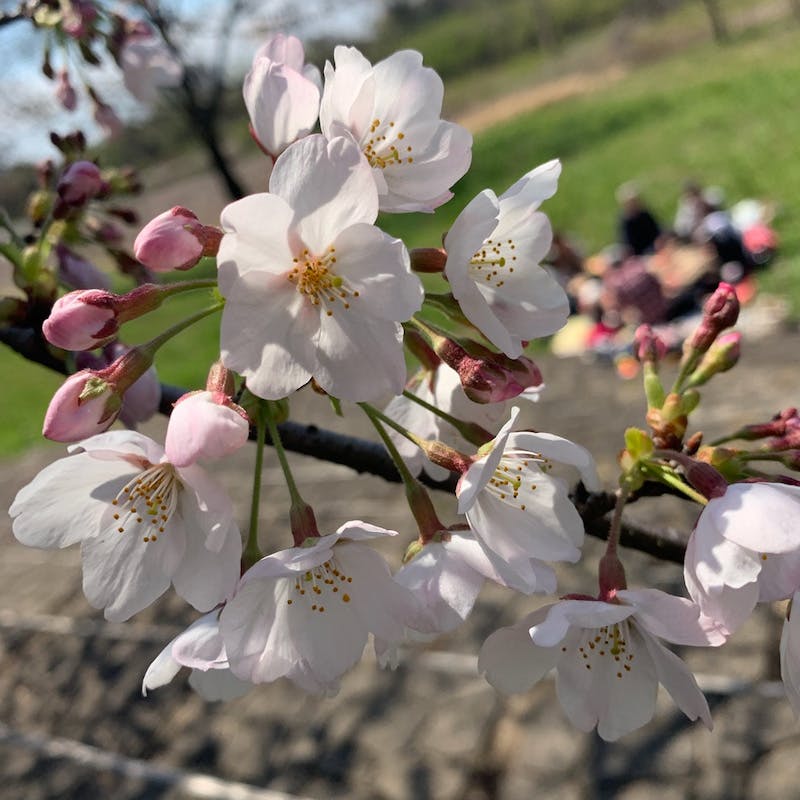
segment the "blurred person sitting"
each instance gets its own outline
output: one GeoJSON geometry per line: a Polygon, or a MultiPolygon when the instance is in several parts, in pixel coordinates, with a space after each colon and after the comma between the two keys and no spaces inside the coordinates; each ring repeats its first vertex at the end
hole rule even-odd
{"type": "Polygon", "coordinates": [[[619,241],[631,249],[633,255],[642,255],[653,252],[661,232],[661,228],[652,213],[644,206],[637,186],[630,182],[620,186],[616,193],[616,197],[621,209],[619,220],[619,241]]]}
{"type": "Polygon", "coordinates": [[[680,241],[689,242],[701,224],[705,213],[701,186],[693,180],[687,180],[684,184],[682,193],[679,198],[673,225],[673,231],[680,241]]]}
{"type": "Polygon", "coordinates": [[[708,187],[702,195],[704,217],[694,236],[695,241],[701,244],[708,243],[714,248],[722,273],[722,279],[734,283],[745,277],[753,268],[753,262],[744,246],[741,234],[734,224],[732,217],[724,208],[725,198],[723,190],[718,187],[708,187]]]}
{"type": "Polygon", "coordinates": [[[667,317],[668,304],[658,278],[648,270],[646,260],[621,247],[607,250],[609,266],[603,276],[603,292],[601,298],[601,305],[606,313],[617,312],[624,323],[634,325],[643,323],[656,324],[666,321],[667,317]]]}

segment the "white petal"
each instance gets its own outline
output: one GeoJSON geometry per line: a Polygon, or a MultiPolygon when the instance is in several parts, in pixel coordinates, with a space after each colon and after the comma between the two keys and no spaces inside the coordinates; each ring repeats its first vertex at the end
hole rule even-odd
{"type": "Polygon", "coordinates": [[[125,461],[108,462],[95,460],[90,455],[83,453],[61,459],[46,467],[27,485],[18,492],[9,510],[12,517],[14,535],[23,544],[43,548],[67,547],[99,532],[101,520],[111,501],[137,471],[125,461]]]}
{"type": "Polygon", "coordinates": [[[148,667],[143,678],[142,687],[142,693],[145,697],[148,691],[161,687],[171,682],[181,669],[181,665],[172,657],[172,645],[175,640],[173,638],[158,655],[148,667]]]}
{"type": "Polygon", "coordinates": [[[547,433],[535,433],[522,431],[513,433],[508,438],[507,449],[513,449],[518,448],[525,451],[539,454],[548,459],[577,468],[586,487],[590,491],[599,491],[602,487],[598,477],[594,460],[590,452],[583,447],[559,436],[547,433]]]}
{"type": "Polygon", "coordinates": [[[310,135],[291,145],[277,160],[270,177],[270,191],[284,199],[294,210],[293,227],[305,246],[314,254],[321,255],[341,232],[351,225],[358,223],[373,223],[377,216],[378,198],[370,168],[355,143],[350,139],[338,137],[328,141],[321,135],[310,135]]]}
{"type": "MultiPolygon", "coordinates": [[[[345,280],[349,289],[358,291],[360,296],[348,298],[353,313],[365,313],[380,319],[404,322],[420,309],[424,295],[423,289],[418,277],[410,271],[408,252],[401,240],[392,238],[373,225],[361,224],[348,227],[334,241],[337,254],[336,273],[345,280]]],[[[339,311],[340,303],[334,303],[334,314],[339,311]]]]}
{"type": "Polygon", "coordinates": [[[180,664],[187,667],[204,670],[219,667],[227,664],[224,646],[219,629],[219,615],[216,611],[205,615],[197,620],[171,642],[173,658],[180,664]]]}
{"type": "Polygon", "coordinates": [[[517,208],[528,210],[553,196],[557,189],[558,180],[561,173],[561,162],[556,159],[545,163],[528,172],[501,195],[504,213],[508,213],[517,208]]]}
{"type": "Polygon", "coordinates": [[[514,693],[526,691],[545,676],[558,662],[561,652],[558,647],[540,647],[533,644],[527,630],[544,618],[549,607],[545,606],[512,627],[501,628],[488,637],[481,648],[478,661],[478,670],[492,686],[505,693],[514,693]]]}
{"type": "Polygon", "coordinates": [[[700,606],[684,598],[671,595],[656,589],[618,590],[617,596],[623,603],[633,605],[636,609],[636,621],[649,633],[676,644],[701,646],[724,644],[725,638],[717,631],[710,631],[700,622],[700,606]]]}
{"type": "Polygon", "coordinates": [[[158,540],[145,542],[137,529],[120,533],[110,527],[96,537],[82,542],[83,572],[83,589],[88,600],[95,608],[105,608],[105,618],[114,622],[124,621],[153,602],[169,587],[172,573],[179,563],[185,548],[185,532],[179,519],[173,516],[165,533],[159,535],[158,540]]]}
{"type": "Polygon", "coordinates": [[[599,628],[620,622],[635,613],[635,608],[598,601],[575,600],[563,600],[549,607],[547,618],[531,627],[530,634],[535,644],[547,647],[555,646],[564,639],[571,627],[580,628],[599,628]]]}
{"type": "Polygon", "coordinates": [[[399,323],[346,312],[321,317],[319,336],[317,343],[317,364],[313,374],[318,383],[330,394],[339,398],[356,402],[374,400],[387,394],[395,395],[401,393],[406,379],[406,368],[402,345],[403,337],[402,327],[399,323]]]}
{"type": "Polygon", "coordinates": [[[658,642],[655,638],[643,633],[643,640],[652,658],[659,681],[669,693],[677,705],[692,722],[699,718],[710,731],[713,727],[709,708],[706,700],[690,670],[681,659],[658,642]]]}

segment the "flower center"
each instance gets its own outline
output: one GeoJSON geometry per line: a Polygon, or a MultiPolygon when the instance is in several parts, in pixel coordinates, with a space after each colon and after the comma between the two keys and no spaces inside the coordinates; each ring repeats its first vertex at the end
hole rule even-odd
{"type": "Polygon", "coordinates": [[[526,504],[520,500],[520,494],[524,494],[528,491],[535,491],[537,487],[534,480],[535,474],[534,469],[530,465],[535,464],[539,470],[546,472],[552,467],[551,462],[538,454],[523,451],[519,452],[507,451],[504,455],[488,482],[486,489],[495,495],[502,501],[516,506],[522,510],[526,510],[526,504]]]}
{"type": "Polygon", "coordinates": [[[495,241],[491,239],[486,240],[480,250],[473,255],[470,261],[470,273],[473,279],[499,288],[505,283],[505,278],[515,270],[514,263],[517,259],[515,252],[516,246],[512,238],[502,241],[495,241]]]}
{"type": "Polygon", "coordinates": [[[117,532],[122,533],[133,530],[143,535],[143,542],[155,542],[159,534],[164,532],[167,525],[177,507],[179,492],[183,488],[174,467],[166,462],[161,464],[151,465],[132,480],[120,491],[111,504],[117,508],[112,518],[118,523],[117,532]]]}
{"type": "Polygon", "coordinates": [[[412,164],[414,159],[410,154],[414,148],[404,142],[405,134],[397,129],[394,120],[384,124],[381,120],[376,118],[372,122],[369,129],[369,137],[363,145],[363,152],[371,166],[383,169],[391,165],[412,164]]]}
{"type": "Polygon", "coordinates": [[[295,285],[298,292],[309,298],[311,303],[316,306],[324,305],[327,316],[332,316],[334,312],[330,305],[339,302],[345,310],[350,309],[350,300],[359,297],[359,290],[351,290],[343,278],[335,274],[333,267],[337,261],[335,248],[330,246],[322,256],[313,256],[307,248],[293,259],[293,266],[287,276],[289,281],[295,285]]]}
{"type": "Polygon", "coordinates": [[[286,602],[289,607],[297,603],[315,612],[324,613],[326,609],[326,603],[341,602],[346,604],[352,602],[350,593],[353,580],[352,576],[346,575],[334,557],[330,559],[297,577],[289,590],[286,602]]]}
{"type": "MultiPolygon", "coordinates": [[[[611,667],[615,670],[616,678],[621,679],[633,670],[634,655],[629,644],[630,633],[627,621],[622,622],[596,629],[588,629],[584,631],[584,635],[574,646],[573,654],[589,670],[596,668],[611,667]]],[[[571,648],[564,644],[560,650],[566,654],[571,648]]]]}

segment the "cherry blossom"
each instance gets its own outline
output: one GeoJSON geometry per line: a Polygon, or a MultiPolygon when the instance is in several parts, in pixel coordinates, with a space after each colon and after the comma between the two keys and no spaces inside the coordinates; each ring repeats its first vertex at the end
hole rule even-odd
{"type": "Polygon", "coordinates": [[[293,547],[265,557],[246,572],[234,597],[225,605],[220,618],[220,626],[232,672],[240,678],[255,683],[269,682],[285,676],[305,690],[317,693],[336,692],[342,675],[360,659],[369,634],[388,642],[402,641],[407,626],[420,620],[420,605],[408,590],[393,580],[387,565],[380,556],[362,542],[396,533],[363,522],[353,521],[341,526],[336,533],[307,540],[302,547],[293,547]]]}
{"type": "Polygon", "coordinates": [[[253,685],[237,678],[230,670],[218,625],[219,611],[213,611],[197,620],[184,631],[169,642],[148,668],[143,678],[142,693],[146,696],[149,691],[167,684],[176,676],[182,667],[191,668],[189,683],[203,698],[214,701],[233,699],[247,692],[253,685]]]}
{"type": "Polygon", "coordinates": [[[157,98],[159,89],[175,87],[180,84],[183,74],[183,67],[161,38],[152,33],[143,34],[139,33],[126,38],[120,50],[119,59],[125,86],[134,97],[143,103],[151,103],[157,98]]]}
{"type": "Polygon", "coordinates": [[[567,483],[549,473],[554,461],[577,468],[587,489],[598,492],[600,485],[592,457],[584,448],[554,434],[510,431],[520,410],[515,406],[510,418],[494,439],[479,451],[479,456],[462,476],[457,487],[458,511],[465,515],[479,542],[506,585],[521,591],[555,591],[555,579],[552,571],[538,561],[578,561],[584,536],[582,520],[569,498],[567,483]]]}
{"type": "Polygon", "coordinates": [[[378,199],[371,172],[352,141],[339,137],[329,142],[317,134],[296,142],[278,158],[270,179],[270,193],[249,196],[226,207],[221,217],[225,235],[219,249],[219,288],[227,300],[222,319],[221,348],[224,365],[246,377],[248,388],[261,398],[282,399],[314,377],[326,392],[346,400],[370,400],[387,393],[400,394],[406,377],[401,324],[420,308],[424,292],[418,279],[410,270],[408,254],[402,241],[389,237],[372,224],[378,213],[378,199]]]}
{"type": "Polygon", "coordinates": [[[723,496],[711,499],[701,513],[687,546],[684,567],[684,577],[689,594],[698,604],[705,615],[716,623],[724,634],[729,635],[736,631],[750,615],[758,602],[769,602],[790,597],[800,586],[800,532],[797,521],[800,510],[800,487],[774,483],[740,483],[729,486],[723,496]]]}
{"type": "Polygon", "coordinates": [[[552,669],[556,669],[556,688],[561,705],[573,725],[586,733],[594,728],[604,740],[613,741],[647,723],[654,714],[658,683],[662,684],[682,711],[692,720],[699,719],[711,730],[712,724],[708,705],[691,672],[679,658],[660,643],[661,638],[673,643],[701,646],[721,644],[723,638],[706,630],[701,622],[699,608],[689,601],[654,589],[619,590],[613,602],[585,599],[566,599],[539,609],[514,626],[498,630],[485,641],[479,656],[479,669],[493,686],[506,693],[525,691],[540,680],[552,669]]]}
{"type": "Polygon", "coordinates": [[[72,455],[52,463],[19,491],[10,509],[15,537],[24,544],[42,548],[63,548],[80,542],[83,561],[83,589],[92,606],[105,609],[105,617],[113,622],[125,620],[157,599],[172,584],[179,595],[201,611],[208,611],[232,594],[238,580],[241,541],[229,497],[210,475],[197,465],[176,467],[166,459],[163,448],[148,437],[133,431],[114,431],[95,436],[70,448],[72,455]]]}
{"type": "Polygon", "coordinates": [[[304,63],[305,56],[302,43],[295,37],[276,33],[259,50],[254,57],[251,69],[245,77],[243,91],[245,103],[250,117],[253,134],[262,148],[273,157],[277,157],[294,141],[309,134],[316,124],[319,111],[321,88],[321,78],[317,67],[304,63]]]}
{"type": "Polygon", "coordinates": [[[562,286],[539,264],[551,248],[552,232],[548,218],[538,210],[540,204],[555,193],[561,169],[560,161],[554,160],[540,166],[525,175],[498,198],[492,190],[486,189],[474,198],[456,219],[445,238],[447,257],[445,270],[453,295],[458,301],[466,317],[497,347],[513,359],[521,355],[525,341],[553,334],[566,323],[569,312],[568,300],[562,286]]]}
{"type": "Polygon", "coordinates": [[[468,131],[458,125],[440,119],[443,94],[443,82],[432,69],[423,67],[421,54],[411,50],[399,51],[373,66],[355,47],[337,46],[334,51],[334,66],[327,62],[324,70],[325,82],[320,111],[321,130],[328,138],[348,134],[354,138],[369,164],[379,193],[381,210],[391,212],[432,211],[453,196],[449,189],[467,170],[470,165],[472,138],[468,131]]]}

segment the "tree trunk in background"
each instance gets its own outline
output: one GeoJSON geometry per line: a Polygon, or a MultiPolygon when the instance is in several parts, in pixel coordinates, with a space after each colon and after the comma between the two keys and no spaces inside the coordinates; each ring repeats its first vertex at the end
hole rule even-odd
{"type": "Polygon", "coordinates": [[[791,11],[795,18],[800,22],[800,0],[789,0],[791,11]]]}
{"type": "Polygon", "coordinates": [[[719,6],[718,0],[702,0],[710,21],[714,39],[718,43],[723,43],[729,41],[729,33],[719,6]]]}
{"type": "Polygon", "coordinates": [[[545,0],[531,0],[531,5],[536,25],[536,32],[539,46],[543,52],[554,52],[558,47],[558,38],[552,16],[545,0]]]}

